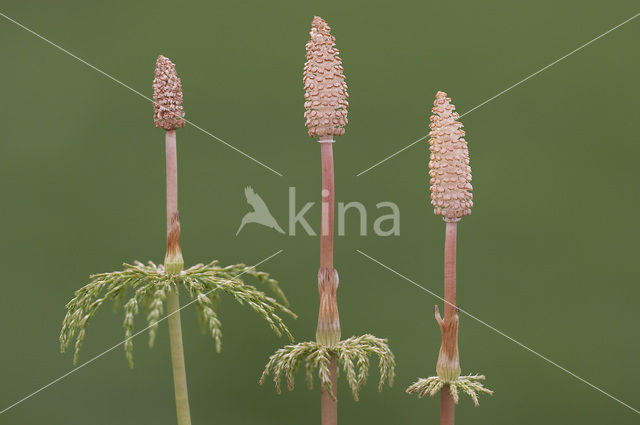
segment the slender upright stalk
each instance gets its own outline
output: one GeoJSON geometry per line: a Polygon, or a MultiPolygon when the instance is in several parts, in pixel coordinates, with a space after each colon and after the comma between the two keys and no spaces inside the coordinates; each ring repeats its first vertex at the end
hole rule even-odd
{"type": "Polygon", "coordinates": [[[449,383],[443,387],[441,392],[440,411],[440,425],[454,425],[455,409],[455,405],[454,400],[449,388],[449,383]]]}
{"type": "MultiPolygon", "coordinates": [[[[166,131],[166,187],[167,209],[167,251],[165,259],[165,270],[169,273],[179,273],[183,268],[183,261],[179,242],[180,230],[178,207],[177,164],[176,130],[166,131]]],[[[185,364],[184,357],[179,306],[179,295],[178,288],[174,288],[167,296],[170,343],[178,425],[191,425],[185,364]]]]}
{"type": "Polygon", "coordinates": [[[444,311],[444,319],[445,323],[454,320],[454,316],[456,312],[456,253],[457,231],[457,221],[446,221],[446,228],[444,258],[444,296],[445,300],[444,311]]]}
{"type": "Polygon", "coordinates": [[[167,297],[169,329],[171,354],[176,402],[177,418],[178,425],[191,425],[185,365],[182,341],[181,320],[179,310],[179,299],[177,290],[169,293],[167,297]]]}
{"type": "Polygon", "coordinates": [[[166,148],[166,186],[167,230],[167,248],[165,258],[165,270],[171,274],[180,273],[183,269],[184,265],[180,243],[180,224],[178,208],[177,164],[176,130],[170,130],[166,132],[165,140],[166,148]]]}
{"type": "MultiPolygon", "coordinates": [[[[166,198],[167,220],[167,241],[172,233],[175,218],[178,213],[178,194],[177,171],[177,153],[176,130],[165,131],[165,147],[166,169],[166,198]]],[[[175,246],[171,246],[171,249],[175,249],[175,246]]]]}
{"type": "MultiPolygon", "coordinates": [[[[444,310],[444,318],[442,328],[446,330],[453,321],[457,321],[456,308],[456,250],[457,228],[457,221],[446,221],[446,230],[444,256],[444,297],[445,301],[444,310]]],[[[441,410],[440,425],[454,425],[455,403],[447,383],[441,392],[441,401],[440,406],[441,410]]],[[[443,342],[442,349],[446,351],[448,355],[440,356],[440,359],[458,359],[458,351],[457,332],[453,335],[443,331],[443,342]]],[[[452,369],[449,367],[443,367],[443,369],[452,369]]],[[[458,375],[459,373],[459,362],[458,364],[458,375]]]]}
{"type": "MultiPolygon", "coordinates": [[[[316,335],[317,341],[329,345],[335,345],[340,339],[340,327],[336,293],[338,285],[338,277],[333,265],[334,208],[334,175],[333,152],[332,148],[333,140],[330,136],[324,136],[320,138],[322,171],[322,196],[320,266],[318,274],[318,285],[320,297],[320,304],[317,333],[316,335]]],[[[321,394],[321,425],[337,425],[337,359],[335,354],[331,354],[329,369],[333,395],[323,388],[321,394]]]]}
{"type": "Polygon", "coordinates": [[[335,192],[334,183],[334,173],[333,150],[332,151],[333,140],[330,136],[320,137],[321,151],[322,177],[322,211],[320,267],[331,269],[333,268],[334,207],[335,192]]]}
{"type": "Polygon", "coordinates": [[[331,357],[329,367],[332,390],[334,393],[335,399],[324,389],[322,389],[321,398],[321,425],[337,425],[338,421],[337,404],[337,358],[335,354],[331,354],[331,357]]]}

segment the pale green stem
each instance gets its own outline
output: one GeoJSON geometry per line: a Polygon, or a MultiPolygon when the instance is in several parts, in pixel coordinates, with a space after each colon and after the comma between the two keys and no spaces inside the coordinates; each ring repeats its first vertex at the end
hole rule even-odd
{"type": "Polygon", "coordinates": [[[170,292],[167,297],[169,330],[170,338],[171,356],[172,362],[178,425],[191,425],[190,411],[189,404],[185,365],[182,340],[181,321],[179,310],[179,297],[177,289],[170,292]]]}

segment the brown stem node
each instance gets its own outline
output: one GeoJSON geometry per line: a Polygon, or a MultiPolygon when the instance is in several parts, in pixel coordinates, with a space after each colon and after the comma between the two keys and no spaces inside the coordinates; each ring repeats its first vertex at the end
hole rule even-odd
{"type": "Polygon", "coordinates": [[[440,315],[437,305],[435,308],[435,317],[439,325],[441,331],[442,341],[436,368],[439,377],[448,382],[456,380],[460,375],[461,370],[460,367],[458,347],[458,339],[459,317],[457,310],[449,320],[443,319],[440,315]]]}
{"type": "Polygon", "coordinates": [[[178,273],[183,270],[184,263],[181,250],[180,241],[180,220],[178,211],[177,210],[170,220],[170,226],[167,235],[167,247],[164,264],[165,266],[165,271],[170,274],[173,273],[178,273]]]}
{"type": "Polygon", "coordinates": [[[340,340],[341,333],[337,300],[337,291],[339,284],[339,279],[337,271],[332,268],[321,267],[318,271],[318,288],[320,299],[320,303],[318,321],[318,325],[316,333],[316,339],[318,343],[331,346],[337,344],[340,340]]]}

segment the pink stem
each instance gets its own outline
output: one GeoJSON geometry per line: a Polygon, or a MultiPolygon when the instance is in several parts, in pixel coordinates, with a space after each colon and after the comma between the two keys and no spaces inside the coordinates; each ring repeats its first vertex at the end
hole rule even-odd
{"type": "Polygon", "coordinates": [[[320,267],[324,268],[333,269],[333,252],[334,220],[334,169],[332,143],[321,143],[322,173],[322,211],[321,238],[320,267]]]}
{"type": "MultiPolygon", "coordinates": [[[[338,285],[338,277],[333,265],[334,207],[334,169],[332,143],[327,139],[321,138],[322,186],[322,197],[320,267],[318,274],[318,286],[320,298],[320,306],[316,338],[319,343],[330,345],[336,344],[340,339],[340,327],[336,293],[338,285]]],[[[337,425],[337,357],[332,353],[329,367],[333,396],[323,388],[321,392],[321,425],[337,425]]]]}
{"type": "MultiPolygon", "coordinates": [[[[456,310],[456,254],[457,222],[452,222],[446,221],[446,228],[444,262],[444,295],[445,303],[444,307],[443,338],[443,350],[450,355],[446,358],[453,357],[457,358],[457,326],[455,334],[449,336],[444,333],[452,326],[451,320],[455,320],[456,310]]],[[[441,414],[440,425],[454,425],[454,421],[455,403],[449,389],[449,385],[445,385],[441,390],[441,414]]]]}
{"type": "Polygon", "coordinates": [[[454,425],[455,413],[453,396],[451,394],[449,389],[449,385],[446,385],[441,388],[441,397],[440,424],[443,425],[454,425]]]}
{"type": "Polygon", "coordinates": [[[444,318],[445,324],[454,318],[453,317],[456,311],[456,250],[457,228],[457,222],[446,222],[445,252],[444,253],[444,296],[445,300],[444,311],[444,318]]]}
{"type": "Polygon", "coordinates": [[[176,135],[175,129],[170,131],[166,131],[165,139],[166,151],[166,197],[167,219],[167,236],[171,232],[172,220],[178,212],[178,195],[177,172],[177,158],[176,135]]]}

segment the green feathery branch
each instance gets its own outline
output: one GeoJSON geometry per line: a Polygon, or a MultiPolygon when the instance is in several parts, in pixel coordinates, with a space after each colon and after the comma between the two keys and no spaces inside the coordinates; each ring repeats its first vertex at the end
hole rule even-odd
{"type": "Polygon", "coordinates": [[[446,381],[438,376],[434,376],[420,379],[409,387],[406,392],[410,394],[416,393],[421,398],[427,395],[433,396],[440,391],[445,384],[448,385],[450,393],[456,405],[459,400],[459,391],[462,391],[470,397],[473,401],[475,406],[479,406],[478,396],[477,392],[482,392],[490,395],[494,392],[484,387],[480,381],[485,379],[484,375],[473,374],[475,375],[460,376],[453,380],[446,381]]]}
{"type": "Polygon", "coordinates": [[[360,388],[366,383],[370,363],[369,356],[374,354],[379,360],[378,364],[380,377],[378,391],[382,390],[385,380],[391,387],[395,373],[395,358],[387,344],[387,340],[366,334],[358,337],[353,337],[343,340],[332,346],[326,345],[316,342],[305,342],[286,346],[280,349],[270,357],[259,382],[263,384],[267,377],[272,373],[277,392],[281,393],[281,381],[283,376],[286,380],[289,391],[294,389],[295,375],[301,362],[305,362],[306,381],[309,389],[313,389],[313,376],[316,368],[323,388],[335,399],[330,376],[329,364],[331,355],[335,355],[338,360],[339,366],[343,369],[355,400],[357,401],[360,388]]]}
{"type": "Polygon", "coordinates": [[[251,267],[241,264],[222,267],[214,261],[206,265],[198,264],[178,274],[165,273],[163,266],[149,262],[147,266],[137,261],[134,265],[125,264],[122,271],[92,275],[91,282],[77,291],[74,298],[68,303],[60,337],[61,351],[65,351],[75,338],[74,362],[76,362],[84,339],[88,322],[106,300],[113,300],[116,309],[130,293],[129,298],[123,305],[125,316],[123,324],[126,340],[124,347],[128,361],[133,367],[133,351],[134,318],[143,307],[147,313],[146,317],[149,327],[149,345],[153,346],[159,320],[163,313],[167,295],[170,291],[182,288],[186,290],[195,303],[203,330],[208,330],[216,343],[216,349],[220,352],[222,335],[221,324],[215,309],[216,303],[222,293],[230,295],[241,304],[246,304],[266,320],[268,324],[277,335],[285,335],[293,340],[292,336],[278,313],[282,312],[296,318],[295,314],[286,307],[288,303],[277,282],[269,277],[268,273],[258,271],[251,267]],[[251,276],[272,290],[281,302],[267,296],[256,288],[243,282],[239,276],[243,274],[251,276]]]}

